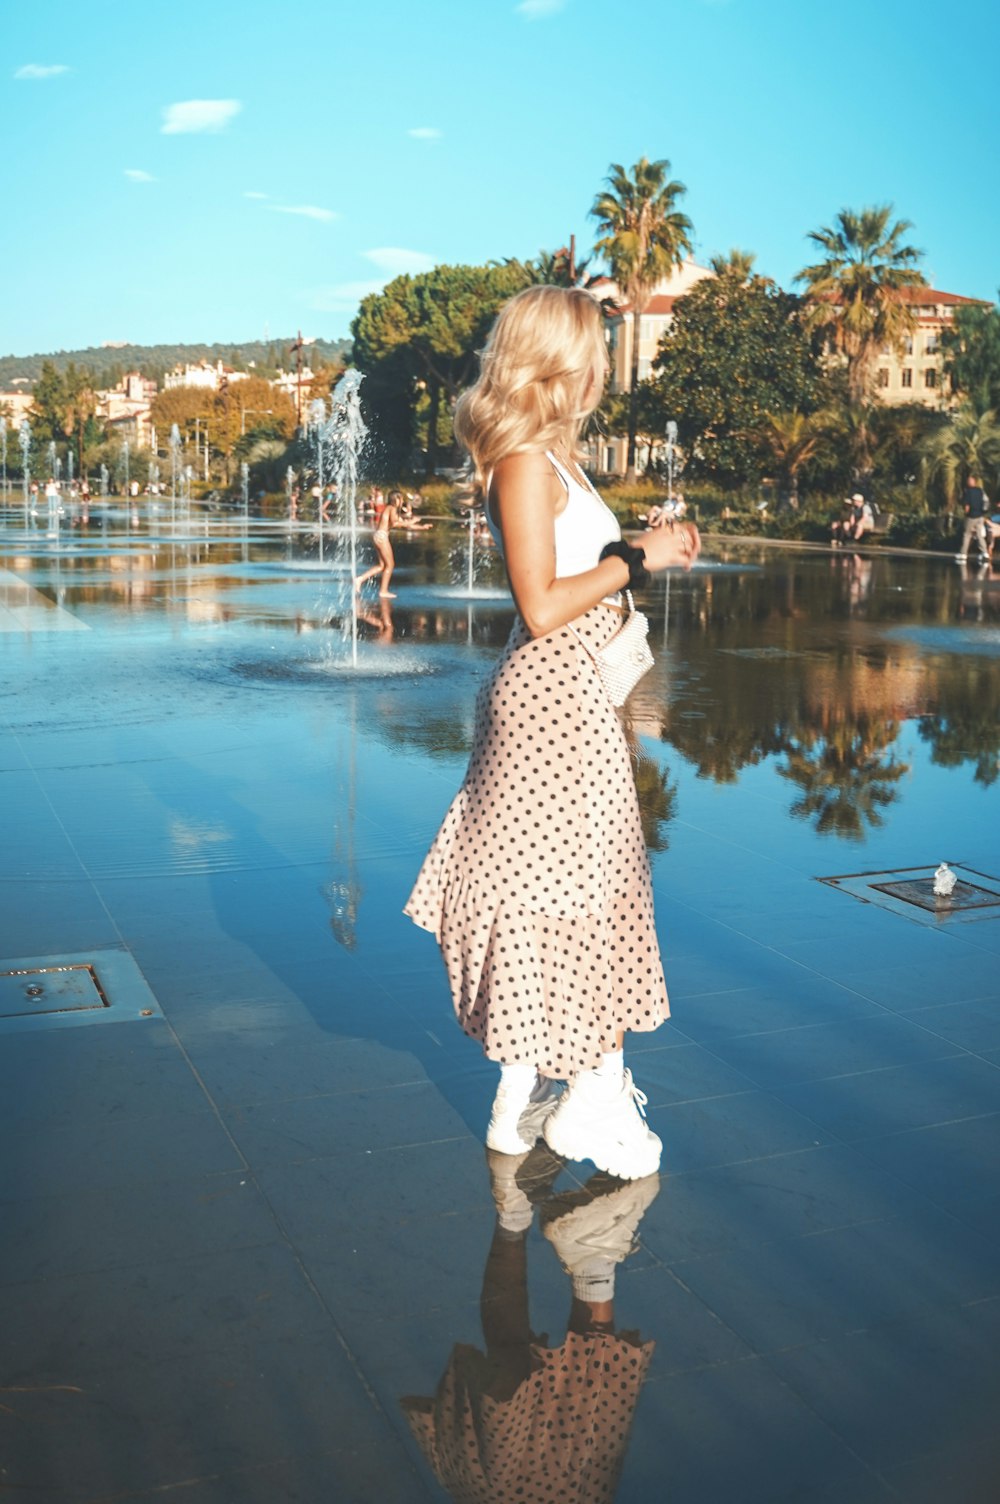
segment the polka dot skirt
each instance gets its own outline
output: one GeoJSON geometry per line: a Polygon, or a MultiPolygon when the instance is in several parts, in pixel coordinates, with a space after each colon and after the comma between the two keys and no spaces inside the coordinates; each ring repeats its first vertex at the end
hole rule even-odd
{"type": "Polygon", "coordinates": [[[456,1346],[434,1399],[405,1398],[401,1403],[412,1431],[435,1473],[454,1500],[469,1504],[536,1504],[546,1501],[572,1501],[576,1504],[609,1504],[616,1492],[636,1403],[653,1354],[654,1342],[642,1343],[635,1333],[581,1335],[571,1331],[557,1349],[532,1344],[532,1371],[509,1396],[499,1365],[469,1346],[456,1346]]]}
{"type": "MultiPolygon", "coordinates": [[[[619,1029],[650,1031],[670,1014],[654,924],[650,874],[628,749],[619,720],[597,677],[593,662],[566,627],[534,640],[517,620],[503,655],[478,696],[473,750],[465,779],[422,866],[404,912],[439,940],[460,1025],[494,1061],[535,1065],[544,1075],[563,1080],[597,1064],[601,1053],[614,1047],[619,1029]]],[[[620,615],[599,605],[573,624],[592,647],[599,647],[620,625],[620,615]]]]}

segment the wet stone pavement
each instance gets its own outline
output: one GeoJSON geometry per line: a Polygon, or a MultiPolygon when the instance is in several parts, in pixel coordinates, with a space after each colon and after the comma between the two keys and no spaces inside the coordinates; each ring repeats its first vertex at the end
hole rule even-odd
{"type": "Polygon", "coordinates": [[[511,606],[487,556],[468,595],[461,532],[444,524],[400,543],[397,600],[365,599],[356,670],[341,631],[345,581],[329,539],[259,521],[95,510],[51,539],[12,509],[0,531],[0,785],[2,801],[0,1044],[0,1498],[61,1504],[251,1504],[559,1498],[801,1504],[992,1504],[1000,1495],[1000,1195],[1000,903],[967,913],[901,907],[866,884],[927,876],[944,859],[1000,895],[1000,582],[945,560],[811,554],[720,543],[691,576],[657,583],[646,602],[659,663],[628,707],[674,1019],[627,1048],[666,1154],[659,1179],[629,1187],[539,1152],[515,1167],[483,1152],[494,1070],[456,1028],[433,941],[399,913],[421,859],[465,768],[475,692],[507,633],[511,606]],[[596,1246],[617,1259],[612,1323],[599,1333],[574,1330],[570,1275],[596,1246]],[[525,1232],[497,1232],[497,1204],[524,1223],[525,1232]]]}

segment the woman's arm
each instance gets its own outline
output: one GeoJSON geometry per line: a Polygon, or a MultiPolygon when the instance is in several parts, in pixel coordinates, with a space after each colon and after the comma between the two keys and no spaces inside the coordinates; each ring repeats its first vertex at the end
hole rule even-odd
{"type": "MultiPolygon", "coordinates": [[[[627,564],[617,557],[608,558],[583,573],[556,579],[554,520],[567,503],[566,490],[543,455],[535,453],[509,455],[496,466],[487,502],[502,534],[508,578],[519,613],[532,637],[542,637],[586,612],[604,598],[625,588],[630,578],[627,564]]],[[[689,568],[701,546],[694,528],[675,529],[663,528],[642,535],[637,541],[646,553],[646,568],[655,572],[677,564],[689,568]]]]}

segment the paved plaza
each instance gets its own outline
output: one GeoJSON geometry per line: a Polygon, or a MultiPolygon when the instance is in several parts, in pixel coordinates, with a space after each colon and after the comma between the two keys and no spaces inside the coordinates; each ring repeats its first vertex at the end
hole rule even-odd
{"type": "MultiPolygon", "coordinates": [[[[297,568],[284,543],[233,537],[216,557],[202,545],[88,545],[55,560],[42,542],[5,543],[0,604],[3,971],[14,972],[1,1012],[0,1498],[11,1503],[388,1504],[509,1497],[468,1473],[447,1492],[429,1460],[428,1429],[443,1449],[445,1375],[478,1370],[492,1311],[527,1295],[531,1334],[556,1349],[566,1333],[570,1284],[553,1214],[615,1196],[584,1164],[552,1165],[512,1284],[496,1278],[494,1181],[481,1143],[496,1073],[455,1027],[434,942],[400,915],[422,855],[463,774],[473,699],[510,620],[504,600],[451,601],[402,556],[394,635],[373,615],[356,675],[325,624],[323,572],[297,568]]],[[[997,793],[914,747],[897,806],[853,843],[789,818],[792,791],[761,758],[729,782],[707,778],[657,736],[651,701],[634,728],[646,756],[669,769],[673,812],[652,869],[673,1021],[628,1049],[665,1155],[659,1182],[630,1213],[635,1251],[617,1267],[614,1331],[653,1346],[621,1456],[602,1462],[600,1426],[565,1457],[541,1434],[534,1498],[598,1499],[579,1467],[620,1469],[618,1500],[702,1504],[993,1504],[1000,1496],[1000,1193],[1000,904],[946,916],[817,878],[932,870],[943,858],[1000,892],[997,793]]],[[[741,641],[712,649],[727,672],[774,674],[777,652],[827,655],[846,639],[877,669],[884,627],[846,615],[793,642],[795,614],[743,623],[741,641]]],[[[695,727],[700,695],[718,695],[695,651],[709,569],[673,585],[679,637],[656,602],[661,703],[695,727]]],[[[997,674],[997,613],[966,625],[978,641],[928,647],[914,606],[915,675],[929,654],[960,653],[970,673],[997,674]]],[[[876,589],[906,590],[882,559],[876,589]]]]}

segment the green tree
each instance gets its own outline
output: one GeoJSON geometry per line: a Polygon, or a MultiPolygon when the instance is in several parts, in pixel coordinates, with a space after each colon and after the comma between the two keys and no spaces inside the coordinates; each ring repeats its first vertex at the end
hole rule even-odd
{"type": "Polygon", "coordinates": [[[85,473],[85,441],[89,432],[92,441],[96,434],[94,421],[97,407],[96,384],[93,373],[77,368],[74,363],[70,363],[63,379],[64,390],[63,431],[68,441],[75,435],[77,440],[78,475],[85,473]]]}
{"type": "Polygon", "coordinates": [[[956,309],[952,327],[942,331],[941,341],[945,356],[945,370],[950,376],[953,388],[971,401],[979,411],[1000,410],[1000,306],[964,305],[956,309]]]}
{"type": "Polygon", "coordinates": [[[800,474],[809,461],[814,458],[826,438],[827,432],[823,414],[805,414],[797,410],[776,413],[768,412],[760,429],[761,437],[785,485],[790,505],[794,508],[798,507],[800,474]]]}
{"type": "Polygon", "coordinates": [[[296,405],[285,392],[275,388],[262,376],[250,376],[244,379],[224,383],[212,396],[209,419],[209,445],[222,457],[226,481],[230,478],[231,464],[239,446],[246,447],[246,440],[261,437],[290,439],[295,430],[297,420],[296,405]]]}
{"type": "Polygon", "coordinates": [[[742,485],[755,481],[767,470],[772,453],[762,433],[769,413],[814,412],[821,395],[820,369],[801,319],[800,299],[779,289],[768,279],[755,275],[746,283],[733,273],[700,281],[676,303],[672,323],[662,339],[647,399],[660,406],[661,430],[668,417],[677,420],[679,441],[687,457],[687,474],[705,476],[725,485],[742,485]]]}
{"type": "Polygon", "coordinates": [[[922,446],[922,466],[925,484],[932,490],[938,487],[949,510],[954,506],[968,476],[973,474],[982,479],[990,495],[995,495],[1000,476],[1000,422],[995,411],[979,412],[971,401],[966,401],[951,415],[945,424],[927,437],[922,446]]]}
{"type": "Polygon", "coordinates": [[[67,402],[66,380],[53,363],[46,360],[32,391],[32,409],[31,420],[33,444],[46,443],[53,440],[60,441],[64,438],[67,402]]]}
{"type": "Polygon", "coordinates": [[[904,219],[890,224],[892,205],[864,208],[859,214],[845,208],[837,214],[835,225],[810,232],[809,238],[826,253],[824,259],[801,270],[795,280],[805,284],[809,327],[828,332],[846,362],[850,404],[861,407],[871,400],[876,359],[885,347],[900,351],[905,337],[915,329],[915,315],[905,296],[908,289],[927,285],[916,265],[923,253],[901,241],[912,224],[904,219]]]}
{"type": "Polygon", "coordinates": [[[418,404],[426,393],[427,405],[426,473],[436,469],[442,401],[449,413],[462,389],[474,380],[477,354],[500,307],[516,292],[536,281],[529,263],[509,261],[487,266],[442,265],[415,276],[399,276],[379,292],[366,296],[352,325],[355,363],[369,378],[362,392],[379,441],[398,456],[412,443],[418,404]]]}
{"type": "Polygon", "coordinates": [[[628,422],[627,479],[634,481],[636,474],[636,437],[638,406],[639,331],[641,317],[657,284],[691,252],[691,220],[676,208],[677,201],[686,191],[684,184],[669,179],[670,163],[666,158],[651,162],[643,156],[632,168],[631,177],[622,165],[611,163],[606,190],[597,196],[590,212],[597,223],[598,235],[594,250],[605,257],[614,278],[631,306],[633,331],[628,422]]]}
{"type": "MultiPolygon", "coordinates": [[[[213,413],[214,392],[205,386],[181,385],[159,392],[153,400],[151,407],[151,421],[157,433],[158,448],[162,451],[166,446],[172,426],[176,424],[185,446],[194,439],[196,433],[203,433],[213,413]]],[[[210,442],[215,436],[210,434],[210,442]]]]}

